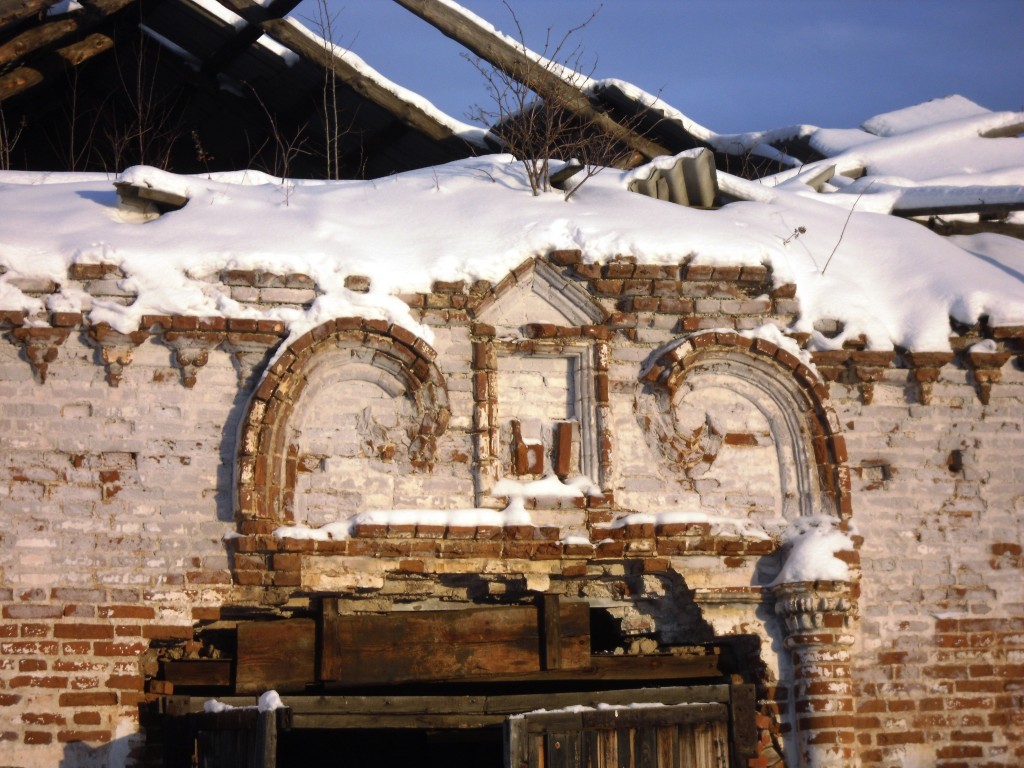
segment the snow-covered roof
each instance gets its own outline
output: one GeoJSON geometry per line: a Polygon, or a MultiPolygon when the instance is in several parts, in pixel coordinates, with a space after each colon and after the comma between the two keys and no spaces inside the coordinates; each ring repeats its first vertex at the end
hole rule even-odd
{"type": "MultiPolygon", "coordinates": [[[[22,311],[42,322],[46,311],[85,311],[92,323],[105,322],[122,331],[134,330],[146,313],[283,319],[296,334],[330,317],[353,315],[387,318],[429,337],[396,294],[430,290],[434,280],[499,280],[525,259],[557,249],[581,249],[585,261],[604,261],[622,253],[643,262],[770,266],[776,283],[797,283],[801,316],[792,330],[810,333],[818,320],[839,320],[844,331],[833,340],[814,334],[811,347],[832,348],[863,333],[871,349],[948,350],[951,319],[973,326],[985,315],[990,326],[1024,326],[1024,241],[990,233],[944,238],[917,223],[877,212],[867,198],[885,194],[872,189],[862,195],[818,193],[797,179],[757,183],[718,173],[722,190],[741,200],[714,210],[696,210],[628,192],[629,181],[650,170],[606,171],[592,178],[567,202],[559,192],[532,196],[519,164],[507,155],[469,159],[371,181],[286,181],[253,172],[182,177],[145,167],[130,168],[117,179],[101,175],[0,173],[0,309],[22,311]],[[232,268],[308,274],[320,293],[310,307],[266,307],[235,302],[210,276],[232,268]],[[67,283],[70,264],[113,263],[124,273],[123,286],[137,295],[130,305],[96,299],[67,283]],[[163,190],[189,199],[184,207],[151,220],[120,205],[114,181],[163,190]],[[18,288],[32,278],[54,281],[58,292],[42,299],[18,288]],[[369,294],[346,289],[346,276],[370,276],[369,294]]],[[[893,136],[847,149],[866,153],[884,141],[904,141],[904,156],[955,153],[959,143],[934,142],[929,128],[919,126],[912,111],[888,120],[893,136]]],[[[970,148],[979,129],[1007,123],[1009,117],[982,113],[946,121],[960,127],[961,144],[970,148]]],[[[1007,167],[1020,166],[1013,139],[1006,139],[1007,167]]]]}

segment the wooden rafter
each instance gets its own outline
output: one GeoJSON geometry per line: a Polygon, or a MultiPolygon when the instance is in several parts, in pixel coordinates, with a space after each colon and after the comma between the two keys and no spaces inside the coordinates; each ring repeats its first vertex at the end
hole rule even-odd
{"type": "Polygon", "coordinates": [[[0,0],[0,30],[43,11],[50,6],[55,4],[59,0],[0,0]]]}
{"type": "MultiPolygon", "coordinates": [[[[249,23],[243,27],[228,41],[203,63],[203,71],[207,74],[217,74],[229,63],[235,59],[259,39],[263,32],[259,22],[273,18],[280,19],[290,12],[299,4],[299,0],[274,0],[266,6],[259,6],[265,14],[265,18],[261,19],[247,18],[243,16],[249,23]]],[[[222,3],[237,13],[236,9],[227,3],[222,3]]],[[[249,9],[248,13],[251,18],[254,14],[249,9]]]]}
{"type": "Polygon", "coordinates": [[[60,73],[68,66],[77,66],[114,46],[111,36],[93,31],[106,20],[133,4],[137,0],[85,0],[82,8],[67,17],[40,24],[17,35],[0,46],[0,67],[9,66],[15,67],[0,77],[0,102],[23,93],[60,73]]]}
{"type": "Polygon", "coordinates": [[[250,23],[258,25],[260,29],[280,43],[318,66],[333,70],[338,79],[358,95],[381,107],[418,132],[436,141],[459,140],[452,130],[416,105],[404,100],[373,79],[367,77],[340,54],[318,43],[288,22],[274,17],[264,8],[252,0],[220,0],[221,4],[233,11],[250,23]]]}
{"type": "Polygon", "coordinates": [[[63,72],[66,66],[78,66],[97,55],[113,48],[113,40],[105,34],[93,33],[83,40],[59,49],[51,55],[44,55],[39,62],[33,61],[31,66],[22,66],[0,77],[0,102],[18,95],[43,82],[63,72]]]}
{"type": "Polygon", "coordinates": [[[64,19],[30,29],[0,46],[0,66],[7,65],[20,59],[38,49],[56,42],[73,33],[78,29],[78,21],[71,19],[64,19]]]}
{"type": "Polygon", "coordinates": [[[394,0],[484,60],[519,82],[526,84],[543,98],[553,100],[595,127],[647,158],[673,154],[668,148],[648,139],[595,108],[588,97],[576,87],[557,75],[528,55],[518,46],[512,44],[448,6],[436,0],[394,0]]]}

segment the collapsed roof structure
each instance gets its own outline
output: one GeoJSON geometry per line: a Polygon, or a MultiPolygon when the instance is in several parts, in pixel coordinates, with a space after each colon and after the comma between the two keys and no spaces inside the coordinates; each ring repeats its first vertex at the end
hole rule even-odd
{"type": "Polygon", "coordinates": [[[399,1],[621,147],[622,167],[580,170],[573,158],[545,158],[562,188],[536,193],[521,158],[502,152],[503,124],[476,130],[451,119],[287,19],[287,3],[201,0],[69,5],[0,0],[0,150],[0,427],[0,639],[0,743],[13,764],[303,766],[332,753],[392,765],[478,762],[485,748],[494,765],[772,766],[939,765],[977,758],[1012,766],[1022,759],[1021,715],[1024,344],[1024,114],[991,111],[955,95],[871,118],[855,130],[797,126],[764,133],[717,135],[628,83],[590,80],[539,59],[448,0],[399,1]],[[159,127],[109,89],[140,70],[154,73],[173,128],[152,159],[130,136],[159,127]],[[338,112],[323,112],[325,72],[337,77],[338,112]],[[318,163],[294,151],[296,136],[321,145],[318,163]],[[332,134],[343,125],[347,141],[331,155],[332,134]],[[130,111],[98,115],[116,101],[130,111]]]}
{"type": "MultiPolygon", "coordinates": [[[[372,178],[503,149],[499,124],[488,131],[446,116],[421,97],[388,80],[350,51],[344,51],[286,15],[298,4],[293,0],[261,4],[248,0],[86,0],[4,0],[0,7],[0,113],[3,117],[4,165],[8,169],[117,171],[140,162],[190,174],[253,166],[299,178],[372,178]]],[[[922,107],[873,118],[854,130],[800,125],[744,134],[718,134],[636,86],[617,80],[595,80],[539,56],[456,4],[419,0],[396,1],[535,93],[584,119],[589,129],[607,133],[631,152],[623,157],[627,167],[702,146],[714,152],[716,168],[747,178],[773,175],[772,184],[798,180],[816,190],[865,196],[862,207],[922,218],[976,213],[989,229],[1020,236],[1018,226],[1005,223],[1008,213],[1021,209],[1022,117],[1015,113],[994,113],[954,95],[922,107]]],[[[961,220],[933,221],[945,231],[974,231],[961,220]]],[[[330,21],[324,21],[320,34],[329,37],[330,21]]]]}

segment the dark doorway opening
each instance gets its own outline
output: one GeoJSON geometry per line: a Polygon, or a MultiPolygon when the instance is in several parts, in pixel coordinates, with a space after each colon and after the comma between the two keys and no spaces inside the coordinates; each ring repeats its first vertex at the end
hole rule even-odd
{"type": "Polygon", "coordinates": [[[407,768],[412,765],[422,768],[451,768],[457,766],[480,768],[501,768],[504,764],[503,730],[500,726],[477,728],[425,729],[295,729],[279,734],[277,768],[315,768],[348,765],[367,765],[376,768],[407,768]]]}

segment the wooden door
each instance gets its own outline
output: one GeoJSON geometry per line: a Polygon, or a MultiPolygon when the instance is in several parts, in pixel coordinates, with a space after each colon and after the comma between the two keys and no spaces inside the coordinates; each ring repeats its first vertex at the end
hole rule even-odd
{"type": "Polygon", "coordinates": [[[168,768],[276,768],[278,731],[288,728],[290,713],[287,709],[260,711],[255,707],[243,707],[215,713],[201,712],[168,718],[164,728],[164,746],[163,765],[168,768]]]}
{"type": "Polygon", "coordinates": [[[561,712],[542,712],[513,717],[507,721],[506,730],[508,768],[729,768],[728,711],[723,703],[703,703],[668,706],[636,706],[569,709],[561,712]]]}

